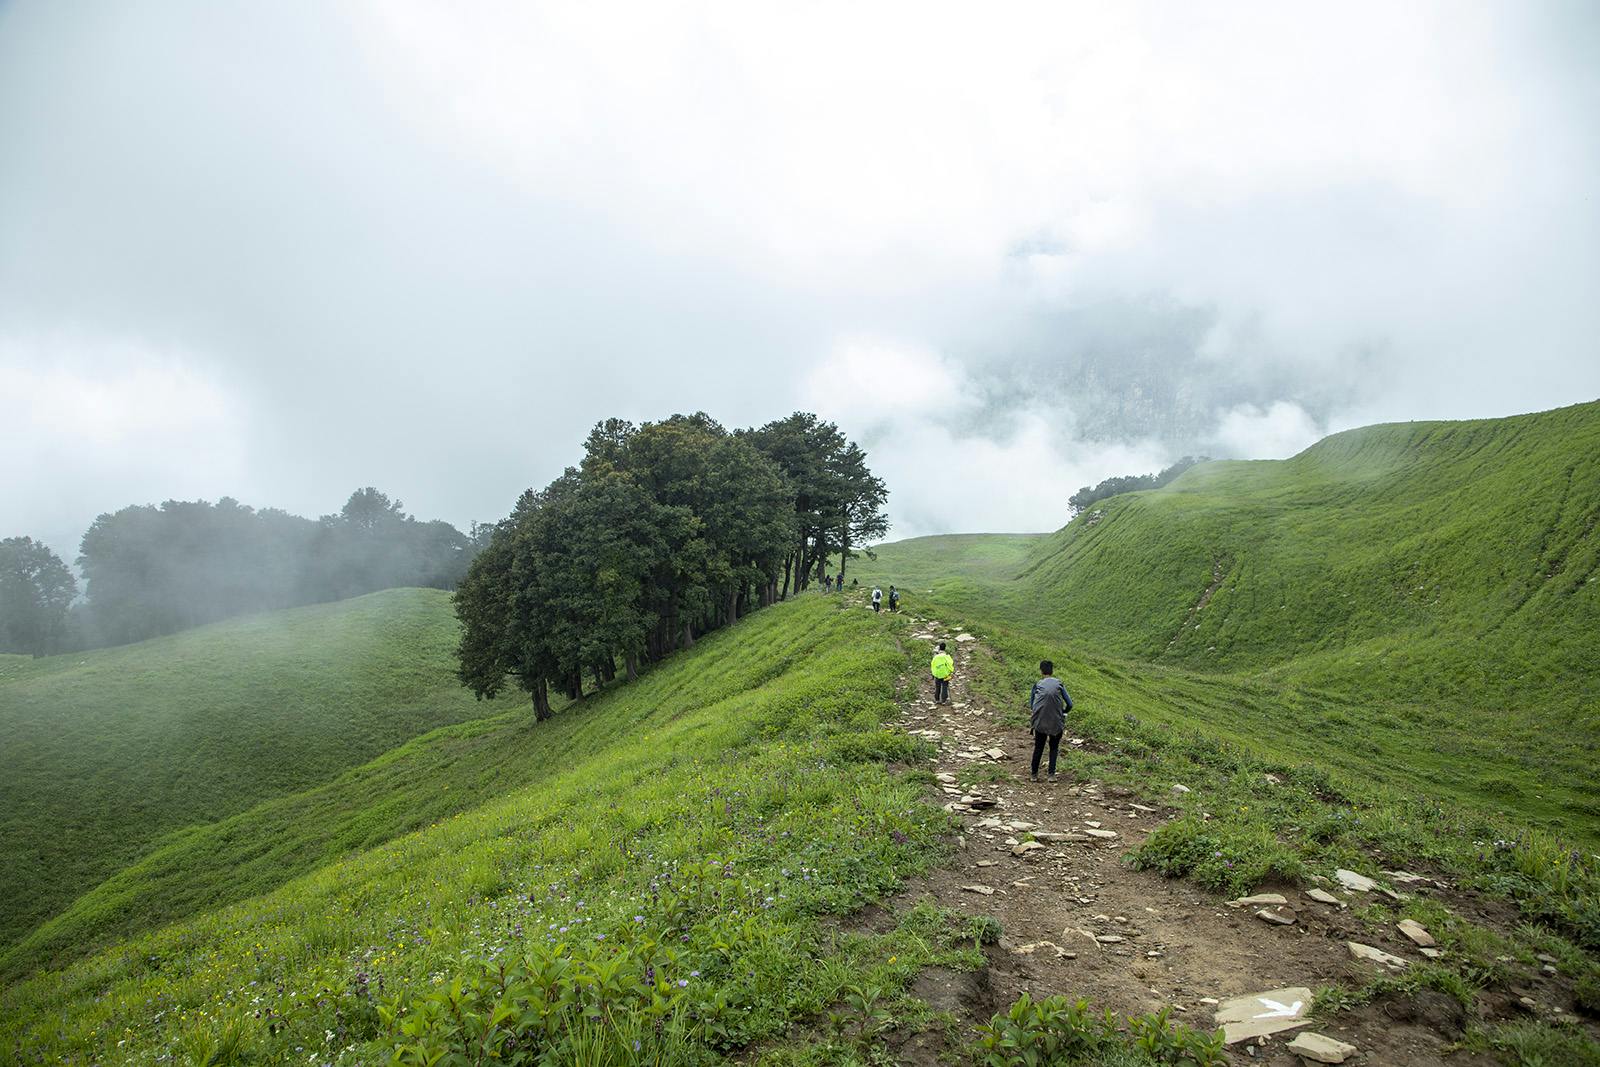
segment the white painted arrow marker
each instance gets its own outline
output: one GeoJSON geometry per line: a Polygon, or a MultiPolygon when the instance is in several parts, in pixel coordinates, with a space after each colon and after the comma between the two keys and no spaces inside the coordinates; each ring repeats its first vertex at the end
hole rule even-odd
{"type": "Polygon", "coordinates": [[[1215,1008],[1215,1022],[1224,1029],[1224,1042],[1231,1044],[1248,1039],[1308,1025],[1309,1020],[1303,1017],[1313,999],[1309,987],[1299,986],[1262,991],[1224,1001],[1215,1008]]]}
{"type": "Polygon", "coordinates": [[[1291,1006],[1263,997],[1258,997],[1259,1002],[1268,1008],[1268,1011],[1254,1016],[1255,1019],[1262,1019],[1285,1018],[1297,1016],[1303,1006],[1303,1002],[1298,1000],[1291,1006]]]}

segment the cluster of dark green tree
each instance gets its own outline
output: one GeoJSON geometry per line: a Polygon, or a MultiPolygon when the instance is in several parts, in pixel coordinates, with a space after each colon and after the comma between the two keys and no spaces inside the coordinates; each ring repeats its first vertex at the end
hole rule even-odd
{"type": "Polygon", "coordinates": [[[1085,510],[1098,501],[1124,493],[1158,488],[1166,485],[1192,466],[1208,461],[1208,457],[1185,456],[1170,466],[1154,474],[1122,476],[1109,478],[1092,487],[1086,486],[1081,488],[1068,499],[1071,513],[1075,515],[1085,510]]]}
{"type": "Polygon", "coordinates": [[[64,650],[72,645],[72,632],[68,614],[78,593],[78,584],[72,572],[48,546],[29,537],[14,537],[0,540],[0,652],[42,655],[64,650]]]}
{"type": "Polygon", "coordinates": [[[132,642],[247,613],[340,599],[395,586],[455,587],[475,554],[477,543],[444,521],[418,521],[385,494],[369,486],[353,493],[339,513],[311,520],[276,509],[255,509],[230,498],[129,507],[99,516],[83,537],[77,562],[86,585],[86,601],[74,605],[78,587],[69,569],[45,546],[25,537],[8,540],[0,557],[0,650],[38,654],[132,642]]]}
{"type": "Polygon", "coordinates": [[[479,698],[492,698],[510,682],[530,695],[537,720],[550,717],[550,689],[580,698],[586,672],[599,686],[613,679],[620,664],[628,676],[702,634],[818,581],[833,556],[844,563],[886,530],[884,484],[868,470],[865,453],[832,425],[803,412],[753,430],[728,431],[702,412],[639,425],[613,419],[598,424],[587,438],[584,460],[541,490],[523,492],[510,516],[498,524],[454,595],[462,626],[459,677],[479,698]]]}

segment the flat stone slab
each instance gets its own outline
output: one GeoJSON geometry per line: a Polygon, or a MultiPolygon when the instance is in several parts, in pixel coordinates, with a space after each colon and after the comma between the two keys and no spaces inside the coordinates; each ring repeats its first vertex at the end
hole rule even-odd
{"type": "Polygon", "coordinates": [[[957,642],[962,643],[971,642],[977,639],[969,633],[960,633],[954,638],[957,642]]]}
{"type": "Polygon", "coordinates": [[[1229,999],[1219,1004],[1214,1013],[1215,1022],[1223,1028],[1225,1044],[1230,1044],[1308,1025],[1313,993],[1306,987],[1286,987],[1229,999]]]}
{"type": "Polygon", "coordinates": [[[986,896],[995,894],[995,889],[988,886],[974,884],[961,886],[962,890],[986,896]]]}
{"type": "Polygon", "coordinates": [[[1375,947],[1352,941],[1345,941],[1347,948],[1353,957],[1379,964],[1390,969],[1400,969],[1408,966],[1408,961],[1403,958],[1393,955],[1375,947]]]}
{"type": "Polygon", "coordinates": [[[1370,878],[1353,871],[1341,868],[1335,870],[1334,875],[1341,885],[1348,890],[1360,892],[1372,892],[1378,888],[1377,883],[1370,878]]]}
{"type": "Polygon", "coordinates": [[[1095,838],[1103,840],[1114,840],[1120,835],[1115,831],[1091,828],[1083,831],[1083,833],[1095,838]]]}
{"type": "Polygon", "coordinates": [[[1252,906],[1256,907],[1271,906],[1279,906],[1287,904],[1287,900],[1283,895],[1275,893],[1262,893],[1234,899],[1228,902],[1230,906],[1237,908],[1252,906]]]}
{"type": "Polygon", "coordinates": [[[1005,750],[998,748],[990,748],[983,753],[992,760],[1001,761],[1009,758],[1005,750]]]}
{"type": "Polygon", "coordinates": [[[1333,1064],[1341,1064],[1357,1051],[1356,1046],[1313,1032],[1306,1032],[1296,1036],[1294,1040],[1286,1046],[1288,1050],[1311,1062],[1333,1064]]]}
{"type": "Polygon", "coordinates": [[[1045,850],[1045,846],[1037,841],[1025,841],[1019,843],[1012,848],[1012,853],[1017,856],[1023,856],[1032,852],[1045,850]]]}
{"type": "Polygon", "coordinates": [[[1432,948],[1436,946],[1436,939],[1419,923],[1411,919],[1404,919],[1398,925],[1399,931],[1410,940],[1419,947],[1432,948]]]}
{"type": "Polygon", "coordinates": [[[1305,895],[1311,900],[1321,903],[1341,907],[1345,906],[1344,901],[1328,891],[1318,888],[1313,888],[1305,891],[1305,895]]]}
{"type": "Polygon", "coordinates": [[[1255,916],[1259,919],[1272,924],[1289,926],[1296,922],[1296,918],[1292,912],[1286,915],[1272,909],[1262,909],[1255,912],[1255,916]]]}

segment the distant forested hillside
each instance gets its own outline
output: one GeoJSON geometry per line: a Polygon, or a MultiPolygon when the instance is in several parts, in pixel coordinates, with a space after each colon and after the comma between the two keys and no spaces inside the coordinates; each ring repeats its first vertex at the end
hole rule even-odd
{"type": "Polygon", "coordinates": [[[311,520],[274,508],[256,509],[227,496],[215,502],[167,500],[159,505],[136,505],[100,515],[83,536],[77,562],[86,585],[86,600],[72,604],[79,591],[73,575],[48,547],[26,538],[8,538],[0,549],[0,651],[39,654],[130,643],[245,614],[343,599],[397,586],[454,589],[479,547],[474,537],[443,521],[421,521],[405,513],[402,503],[369,486],[353,492],[339,513],[311,520]]]}

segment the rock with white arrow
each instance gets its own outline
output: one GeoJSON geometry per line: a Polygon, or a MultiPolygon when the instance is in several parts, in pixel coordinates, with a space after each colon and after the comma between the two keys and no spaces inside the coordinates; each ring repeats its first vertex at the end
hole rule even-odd
{"type": "Polygon", "coordinates": [[[1223,1028],[1225,1043],[1231,1044],[1307,1025],[1312,998],[1311,990],[1305,987],[1287,987],[1230,999],[1222,1002],[1215,1010],[1215,1022],[1223,1028]]]}

